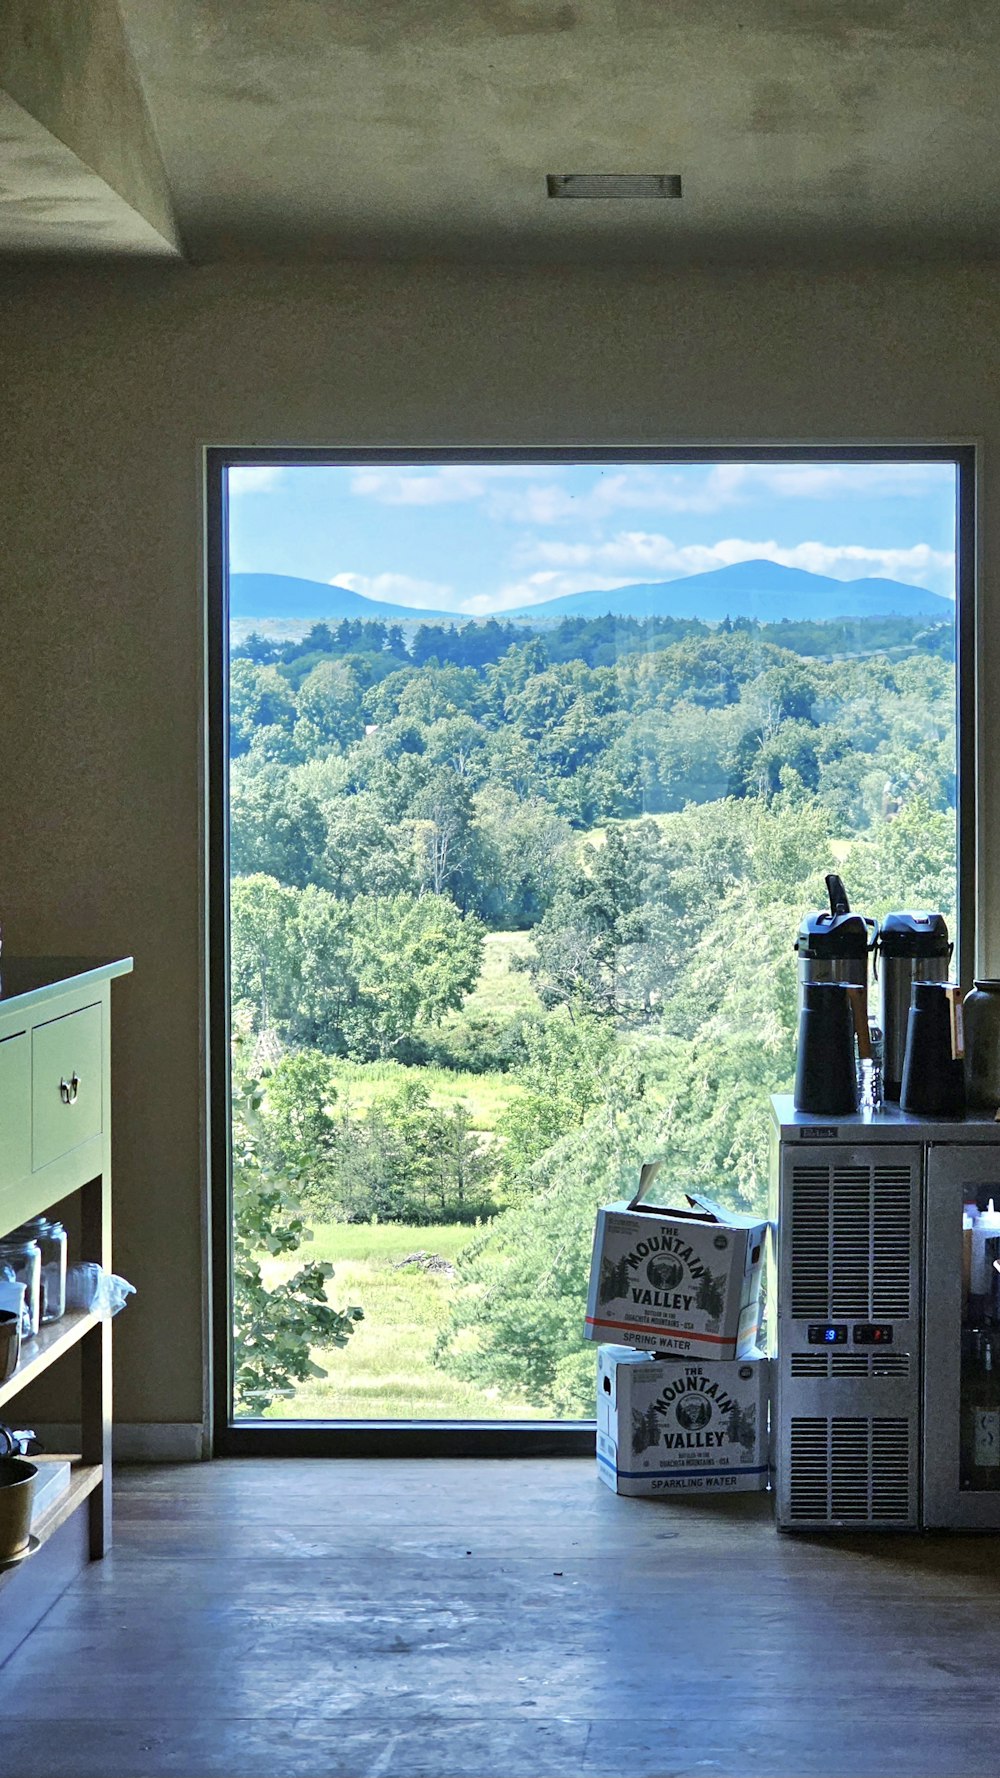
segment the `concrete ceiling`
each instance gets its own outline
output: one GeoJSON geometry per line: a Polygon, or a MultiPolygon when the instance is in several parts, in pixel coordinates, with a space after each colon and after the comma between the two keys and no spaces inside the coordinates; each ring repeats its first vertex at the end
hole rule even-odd
{"type": "Polygon", "coordinates": [[[0,252],[177,256],[180,250],[171,197],[139,75],[115,0],[4,0],[0,36],[0,252]]]}
{"type": "MultiPolygon", "coordinates": [[[[124,29],[117,84],[129,97],[132,184],[123,183],[121,165],[95,165],[93,138],[71,139],[88,81],[78,82],[45,116],[24,69],[39,52],[23,46],[18,80],[11,80],[0,49],[0,87],[74,152],[132,212],[165,252],[183,248],[193,260],[432,256],[463,260],[654,264],[992,256],[1000,239],[1000,8],[966,0],[595,0],[117,0],[124,29]],[[680,172],[683,199],[628,202],[547,199],[547,172],[680,172]]],[[[50,61],[81,16],[115,7],[114,0],[6,0],[6,9],[51,17],[50,61]]],[[[46,165],[36,246],[53,246],[53,169],[46,165]]],[[[0,246],[24,245],[31,204],[14,204],[20,233],[13,234],[0,196],[0,246]]],[[[114,31],[105,20],[103,62],[91,55],[89,80],[110,80],[114,31]]],[[[64,218],[61,245],[74,246],[64,218]]]]}

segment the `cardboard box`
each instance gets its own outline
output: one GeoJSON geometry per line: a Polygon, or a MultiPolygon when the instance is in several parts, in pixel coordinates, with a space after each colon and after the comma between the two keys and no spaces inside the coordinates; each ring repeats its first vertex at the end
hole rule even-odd
{"type": "Polygon", "coordinates": [[[741,1491],[765,1489],[769,1479],[769,1361],[758,1352],[746,1358],[725,1362],[660,1358],[623,1347],[604,1347],[599,1354],[597,1405],[597,1458],[599,1475],[617,1494],[650,1495],[678,1490],[741,1491]]]}
{"type": "Polygon", "coordinates": [[[621,1202],[598,1211],[584,1337],[677,1355],[727,1360],[755,1350],[759,1328],[761,1278],[766,1222],[754,1215],[729,1212],[694,1194],[686,1194],[687,1208],[653,1207],[644,1199],[656,1167],[643,1167],[639,1193],[631,1203],[621,1202]]]}
{"type": "Polygon", "coordinates": [[[39,1522],[69,1489],[71,1480],[71,1461],[69,1457],[42,1455],[34,1455],[28,1459],[36,1466],[38,1473],[32,1498],[32,1530],[36,1529],[39,1522]]]}

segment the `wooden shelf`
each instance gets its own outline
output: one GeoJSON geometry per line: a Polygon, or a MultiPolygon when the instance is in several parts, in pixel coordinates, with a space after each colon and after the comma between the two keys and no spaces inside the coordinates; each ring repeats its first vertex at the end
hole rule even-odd
{"type": "Polygon", "coordinates": [[[0,1405],[4,1404],[78,1342],[93,1328],[99,1324],[99,1317],[91,1312],[80,1311],[67,1313],[57,1321],[42,1327],[35,1339],[23,1344],[20,1363],[11,1377],[0,1386],[0,1405]]]}
{"type": "Polygon", "coordinates": [[[87,1465],[75,1459],[72,1464],[69,1486],[53,1503],[33,1527],[33,1532],[43,1544],[66,1520],[97,1486],[103,1477],[101,1464],[87,1465]]]}
{"type": "Polygon", "coordinates": [[[54,1501],[49,1509],[32,1527],[32,1534],[38,1539],[39,1547],[22,1562],[0,1569],[0,1593],[23,1569],[28,1568],[50,1538],[54,1536],[101,1482],[102,1465],[86,1465],[74,1459],[68,1488],[54,1501]]]}

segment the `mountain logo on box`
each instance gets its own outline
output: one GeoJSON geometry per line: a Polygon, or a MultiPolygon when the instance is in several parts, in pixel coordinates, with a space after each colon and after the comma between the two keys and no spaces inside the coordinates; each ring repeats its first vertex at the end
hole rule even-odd
{"type": "Polygon", "coordinates": [[[725,1444],[730,1436],[729,1418],[736,1405],[734,1401],[718,1383],[697,1372],[688,1371],[664,1389],[653,1409],[668,1421],[662,1433],[662,1443],[665,1449],[715,1449],[725,1444]],[[671,1418],[678,1430],[669,1428],[671,1418]]]}
{"type": "Polygon", "coordinates": [[[734,1418],[739,1416],[738,1404],[715,1379],[707,1377],[699,1371],[681,1368],[676,1378],[664,1386],[658,1397],[645,1410],[633,1412],[633,1452],[637,1455],[656,1444],[667,1450],[715,1451],[728,1443],[734,1434],[734,1418]]]}
{"type": "Polygon", "coordinates": [[[685,1273],[684,1263],[674,1255],[650,1259],[646,1268],[646,1276],[652,1286],[659,1290],[674,1290],[683,1280],[685,1273]]]}
{"type": "Polygon", "coordinates": [[[656,1250],[656,1257],[649,1259],[645,1270],[649,1288],[636,1281],[630,1284],[632,1304],[689,1314],[694,1308],[709,1316],[709,1326],[717,1323],[723,1312],[725,1276],[714,1276],[690,1246],[674,1233],[637,1243],[635,1250],[627,1256],[627,1265],[634,1271],[650,1251],[656,1250]]]}
{"type": "Polygon", "coordinates": [[[715,1378],[709,1377],[697,1369],[683,1368],[676,1379],[666,1384],[654,1406],[659,1413],[667,1415],[672,1409],[677,1419],[685,1429],[692,1429],[707,1422],[714,1412],[726,1416],[735,1405],[734,1400],[715,1378]],[[694,1415],[694,1408],[705,1410],[699,1418],[694,1415]]]}
{"type": "Polygon", "coordinates": [[[726,1274],[713,1274],[704,1264],[694,1249],[674,1231],[652,1232],[616,1261],[602,1257],[597,1304],[602,1307],[621,1301],[634,1306],[685,1314],[698,1311],[706,1316],[706,1332],[717,1328],[725,1307],[726,1274]]]}
{"type": "Polygon", "coordinates": [[[677,1402],[675,1410],[676,1418],[682,1428],[688,1431],[694,1431],[704,1428],[712,1418],[712,1404],[702,1396],[693,1393],[684,1396],[677,1402]]]}
{"type": "Polygon", "coordinates": [[[683,1241],[675,1231],[661,1231],[639,1241],[626,1258],[626,1264],[631,1271],[636,1271],[641,1262],[653,1254],[676,1256],[676,1261],[689,1271],[691,1278],[697,1280],[705,1269],[691,1246],[683,1241]]]}

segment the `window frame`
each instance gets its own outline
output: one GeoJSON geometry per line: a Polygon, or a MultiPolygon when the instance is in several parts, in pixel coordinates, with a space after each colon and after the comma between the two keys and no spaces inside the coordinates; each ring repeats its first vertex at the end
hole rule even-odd
{"type": "Polygon", "coordinates": [[[957,978],[971,987],[976,947],[977,863],[976,780],[977,748],[977,448],[975,444],[774,445],[770,444],[554,448],[208,447],[204,453],[207,637],[205,740],[206,766],[207,1105],[210,1246],[209,1306],[210,1440],[214,1456],[471,1457],[581,1456],[595,1453],[595,1421],[274,1420],[232,1417],[232,1204],[230,1057],[228,729],[229,641],[227,469],[245,466],[425,467],[458,464],[647,464],[947,462],[956,468],[956,793],[958,893],[957,978]]]}

